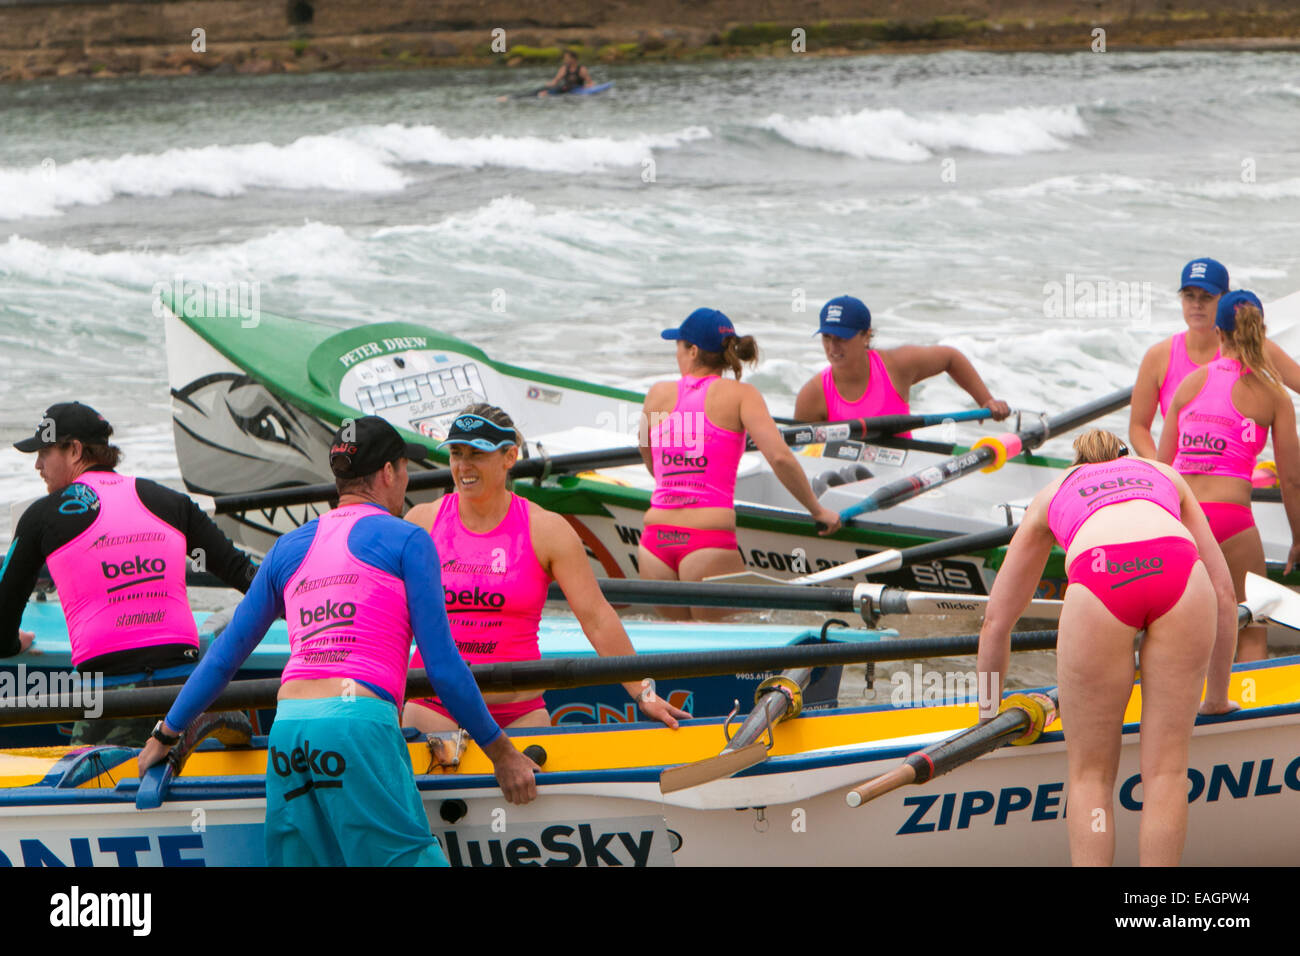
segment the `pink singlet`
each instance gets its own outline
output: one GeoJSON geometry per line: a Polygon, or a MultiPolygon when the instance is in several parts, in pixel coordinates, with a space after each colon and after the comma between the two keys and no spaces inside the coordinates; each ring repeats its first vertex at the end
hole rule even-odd
{"type": "MultiPolygon", "coordinates": [[[[650,507],[667,510],[710,507],[734,509],[734,491],[738,466],[746,445],[745,433],[720,428],[707,418],[705,400],[710,386],[719,376],[696,377],[684,376],[678,383],[678,399],[672,413],[651,428],[650,439],[656,483],[650,507]]],[[[736,550],[737,542],[734,531],[719,529],[698,529],[673,525],[649,524],[643,528],[641,544],[676,574],[685,556],[699,550],[712,549],[736,550]]]]}
{"type": "Polygon", "coordinates": [[[403,581],[358,560],[347,548],[348,535],[357,521],[370,515],[388,513],[375,504],[358,504],[341,507],[320,516],[315,537],[300,567],[285,589],[285,617],[290,643],[290,659],[282,674],[282,683],[293,679],[350,678],[381,688],[397,703],[404,698],[411,639],[409,608],[403,581]]]}
{"type": "Polygon", "coordinates": [[[734,492],[738,466],[746,444],[744,432],[720,428],[707,418],[705,400],[711,384],[720,380],[718,376],[695,377],[683,375],[678,384],[678,399],[672,411],[662,421],[652,422],[649,441],[653,457],[656,486],[651,501],[651,508],[666,509],[715,507],[730,509],[734,507],[734,492]]]}
{"type": "Polygon", "coordinates": [[[99,499],[98,516],[84,532],[48,556],[46,563],[57,586],[68,627],[73,665],[107,653],[166,644],[199,645],[197,629],[187,601],[185,581],[187,554],[184,534],[147,510],[135,492],[135,478],[106,471],[87,471],[74,482],[92,488],[99,499]]]}
{"type": "MultiPolygon", "coordinates": [[[[1191,361],[1186,349],[1186,332],[1175,334],[1171,339],[1170,352],[1167,370],[1159,390],[1159,405],[1162,418],[1167,417],[1168,411],[1178,387],[1187,376],[1202,367],[1191,361]]],[[[1217,348],[1213,359],[1220,358],[1217,348]]]]}
{"type": "Polygon", "coordinates": [[[1172,465],[1180,474],[1222,476],[1251,481],[1257,457],[1267,442],[1268,428],[1258,426],[1238,410],[1231,398],[1233,386],[1244,373],[1238,360],[1219,358],[1208,364],[1206,381],[1198,394],[1182,408],[1178,418],[1178,453],[1172,465]]]}
{"type": "MultiPolygon", "coordinates": [[[[442,497],[430,532],[441,563],[441,579],[452,636],[463,658],[468,664],[533,660],[541,658],[538,637],[541,613],[552,578],[539,563],[531,542],[528,500],[514,495],[504,520],[486,534],[467,530],[460,518],[457,492],[442,497]]],[[[489,711],[503,728],[530,711],[546,707],[541,694],[532,699],[501,704],[489,704],[489,711]]],[[[414,702],[450,717],[438,698],[420,698],[414,702]]],[[[418,649],[410,665],[415,668],[424,667],[418,649]]]]}
{"type": "MultiPolygon", "coordinates": [[[[1082,585],[1098,598],[1116,619],[1135,629],[1146,628],[1180,601],[1199,555],[1193,542],[1180,536],[1166,536],[1094,547],[1077,555],[1066,570],[1069,583],[1082,585]]],[[[1103,507],[1127,501],[1144,499],[1160,506],[1178,520],[1181,514],[1178,492],[1172,482],[1151,465],[1139,460],[1117,460],[1080,466],[1063,481],[1048,506],[1048,524],[1060,544],[1067,551],[1081,527],[1103,507]]]]}
{"type": "MultiPolygon", "coordinates": [[[[868,386],[862,397],[852,403],[841,396],[835,383],[832,368],[828,365],[821,375],[828,422],[897,414],[910,414],[909,404],[897,391],[882,360],[873,348],[869,351],[870,369],[868,386]]],[[[909,432],[901,437],[912,437],[909,432]]]]}
{"type": "MultiPolygon", "coordinates": [[[[1261,428],[1240,413],[1231,399],[1232,387],[1245,372],[1237,360],[1218,358],[1208,364],[1206,380],[1200,392],[1184,406],[1178,417],[1179,438],[1178,452],[1172,465],[1181,473],[1191,475],[1215,475],[1251,481],[1257,457],[1267,442],[1268,427],[1261,428]]],[[[1202,506],[1213,534],[1219,543],[1254,526],[1253,515],[1249,506],[1231,502],[1203,501],[1202,506]]]]}

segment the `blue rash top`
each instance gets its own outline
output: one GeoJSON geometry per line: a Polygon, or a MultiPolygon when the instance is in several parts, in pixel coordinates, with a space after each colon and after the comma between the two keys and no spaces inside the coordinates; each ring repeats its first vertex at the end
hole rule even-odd
{"type": "MultiPolygon", "coordinates": [[[[492,744],[502,732],[485,705],[471,673],[454,644],[447,619],[438,557],[430,536],[417,526],[397,518],[375,505],[375,514],[358,519],[348,536],[347,549],[358,561],[403,580],[414,637],[436,692],[456,720],[482,748],[492,744]]],[[[284,592],[306,557],[316,534],[318,523],[314,520],[277,539],[228,625],[210,648],[181,691],[166,718],[167,726],[181,731],[212,704],[277,619],[284,615],[284,592]]],[[[388,695],[368,681],[363,683],[386,700],[388,695]]]]}

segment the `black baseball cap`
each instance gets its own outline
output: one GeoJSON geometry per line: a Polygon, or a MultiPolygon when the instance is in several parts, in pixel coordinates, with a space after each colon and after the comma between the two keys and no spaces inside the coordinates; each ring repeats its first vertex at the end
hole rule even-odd
{"type": "Polygon", "coordinates": [[[403,458],[419,461],[431,456],[424,446],[405,442],[395,428],[385,420],[377,416],[367,416],[346,422],[335,434],[330,448],[330,467],[335,476],[341,478],[362,478],[382,469],[384,464],[403,458]]]}
{"type": "Polygon", "coordinates": [[[33,436],[14,443],[16,449],[26,454],[73,440],[79,440],[85,444],[106,444],[113,433],[113,427],[93,408],[79,402],[56,403],[46,409],[43,418],[37,425],[33,436]]]}

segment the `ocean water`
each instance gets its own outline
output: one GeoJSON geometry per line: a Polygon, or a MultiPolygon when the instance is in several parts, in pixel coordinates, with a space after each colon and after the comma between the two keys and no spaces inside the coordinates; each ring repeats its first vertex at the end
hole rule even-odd
{"type": "MultiPolygon", "coordinates": [[[[879,345],[948,343],[965,351],[998,396],[1023,409],[1058,411],[1130,382],[1148,345],[1183,327],[1175,290],[1186,259],[1212,254],[1268,303],[1300,288],[1300,90],[1292,55],[1263,53],[945,54],[598,68],[616,87],[600,97],[498,103],[495,97],[537,83],[542,71],[486,70],[390,74],[68,80],[0,86],[0,541],[9,538],[9,504],[42,493],[31,459],[10,449],[51,402],[76,398],[98,407],[116,424],[130,472],[177,481],[161,324],[151,305],[156,282],[256,282],[262,310],[345,326],[394,318],[433,325],[514,363],[636,389],[675,374],[672,347],[656,334],[702,304],[722,309],[761,345],[757,382],[775,412],[790,412],[796,389],[825,363],[814,330],[822,301],[849,292],[872,307],[879,345]]],[[[968,406],[967,398],[945,378],[915,388],[912,407],[931,412],[968,406]]],[[[1122,430],[1126,413],[1104,421],[1122,430]]]]}

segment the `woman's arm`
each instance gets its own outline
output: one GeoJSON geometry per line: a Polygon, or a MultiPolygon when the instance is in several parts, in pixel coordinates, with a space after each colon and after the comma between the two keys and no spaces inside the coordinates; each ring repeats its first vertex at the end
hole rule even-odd
{"type": "Polygon", "coordinates": [[[1010,636],[1012,628],[1033,597],[1056,539],[1047,523],[1047,506],[1059,484],[1059,480],[1039,493],[1030,505],[1008,547],[1006,558],[995,579],[980,634],[977,664],[981,722],[996,716],[1001,699],[1003,683],[1010,661],[1010,636]]]}
{"type": "MultiPolygon", "coordinates": [[[[1159,343],[1147,351],[1142,360],[1134,386],[1130,406],[1129,443],[1135,456],[1153,459],[1157,457],[1157,444],[1152,432],[1152,426],[1158,405],[1162,362],[1160,349],[1165,343],[1159,343]]],[[[1178,421],[1172,414],[1166,421],[1178,421]]]]}
{"type": "Polygon", "coordinates": [[[1266,354],[1273,364],[1285,386],[1294,392],[1300,393],[1300,364],[1275,342],[1266,341],[1266,354]]]}
{"type": "Polygon", "coordinates": [[[946,346],[903,346],[892,351],[891,358],[899,374],[895,382],[896,390],[905,398],[911,386],[930,377],[945,373],[974,400],[977,406],[991,409],[995,420],[1001,420],[1009,416],[1010,410],[1006,402],[995,399],[970,361],[959,349],[946,346]]]}
{"type": "Polygon", "coordinates": [[[1215,539],[1200,504],[1182,476],[1167,466],[1160,468],[1174,483],[1179,492],[1182,522],[1192,535],[1202,562],[1209,574],[1217,601],[1216,637],[1207,671],[1205,698],[1201,706],[1202,713],[1222,713],[1235,708],[1227,696],[1230,673],[1238,638],[1236,594],[1226,560],[1218,543],[1215,539]]]}
{"type": "Polygon", "coordinates": [[[1276,396],[1273,426],[1274,452],[1284,509],[1291,529],[1292,545],[1289,551],[1285,572],[1289,575],[1300,558],[1300,439],[1297,435],[1295,412],[1289,395],[1283,393],[1276,396]]]}
{"type": "Polygon", "coordinates": [[[818,422],[828,420],[828,412],[824,393],[822,387],[822,378],[819,374],[814,376],[804,384],[797,395],[793,418],[799,422],[818,422]]]}

